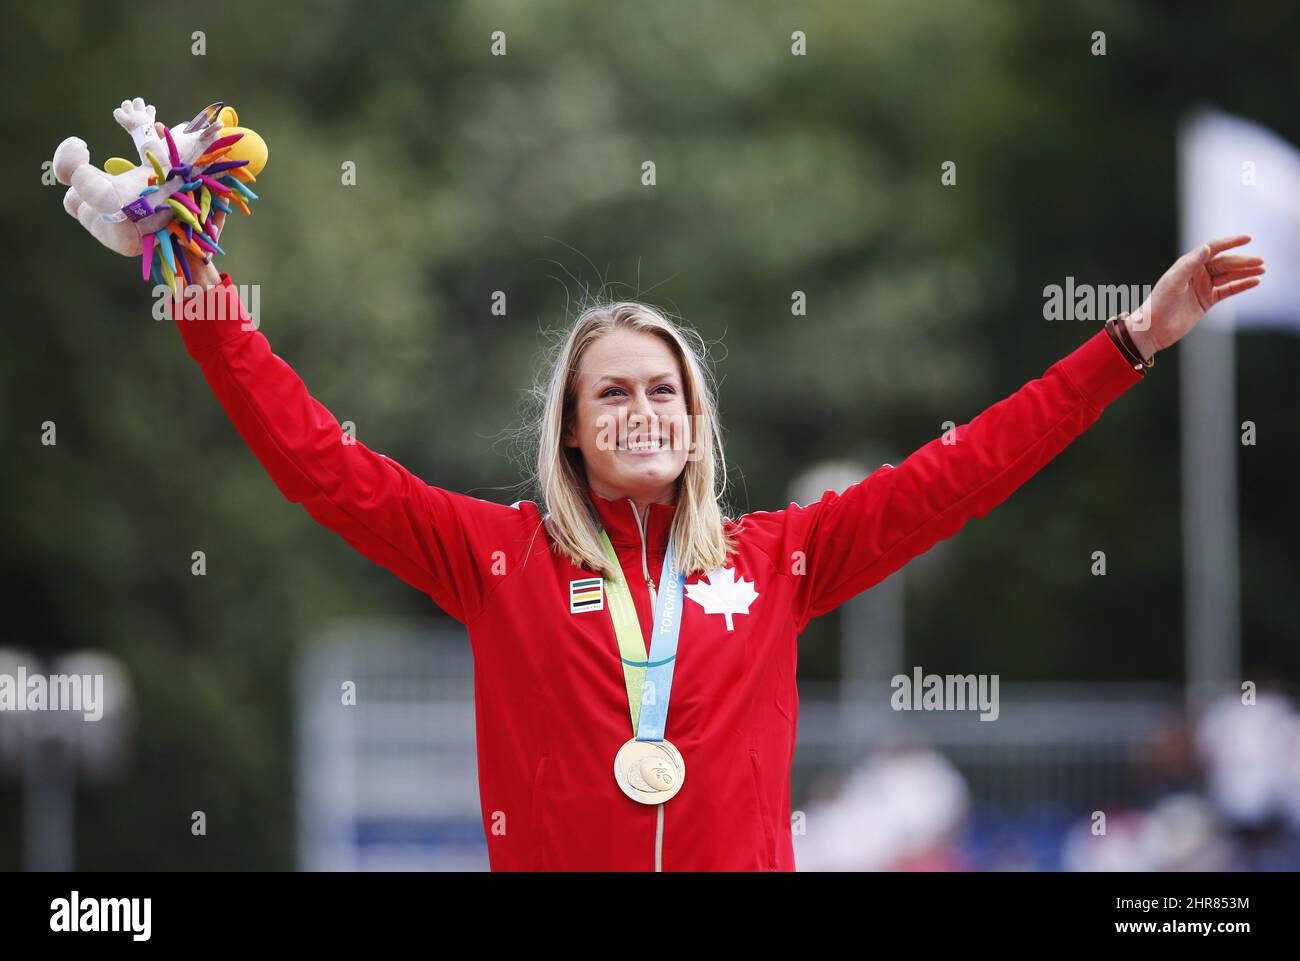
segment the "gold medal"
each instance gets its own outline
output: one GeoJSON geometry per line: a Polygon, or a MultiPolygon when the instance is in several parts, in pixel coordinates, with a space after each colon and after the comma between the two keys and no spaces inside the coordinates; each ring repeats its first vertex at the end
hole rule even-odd
{"type": "Polygon", "coordinates": [[[632,596],[621,573],[620,562],[604,529],[600,538],[607,558],[620,577],[604,582],[623,667],[632,728],[635,736],[621,746],[614,760],[614,777],[623,793],[638,803],[659,806],[676,795],[684,783],[685,763],[678,749],[664,737],[677,646],[685,578],[674,563],[671,540],[666,548],[663,571],[664,587],[656,601],[652,588],[651,599],[655,614],[653,623],[659,625],[649,645],[644,642],[632,596]],[[647,687],[658,694],[658,698],[647,698],[647,687]]]}
{"type": "Polygon", "coordinates": [[[614,767],[615,778],[622,791],[633,800],[648,805],[661,804],[674,797],[684,784],[685,766],[681,754],[672,743],[666,740],[654,741],[639,741],[634,738],[622,745],[615,758],[614,767]]]}

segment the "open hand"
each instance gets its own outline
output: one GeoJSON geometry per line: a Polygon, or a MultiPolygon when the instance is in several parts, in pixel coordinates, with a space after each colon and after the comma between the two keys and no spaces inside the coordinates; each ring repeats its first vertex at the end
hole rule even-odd
{"type": "Polygon", "coordinates": [[[1226,254],[1222,252],[1247,244],[1251,239],[1247,234],[1211,240],[1181,257],[1162,276],[1145,303],[1128,317],[1127,325],[1135,344],[1146,358],[1182,339],[1211,307],[1221,301],[1258,285],[1265,270],[1261,257],[1226,254]]]}

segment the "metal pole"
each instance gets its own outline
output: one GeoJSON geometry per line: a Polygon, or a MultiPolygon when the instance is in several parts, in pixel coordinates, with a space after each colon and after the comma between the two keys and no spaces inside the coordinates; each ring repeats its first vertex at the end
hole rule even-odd
{"type": "MultiPolygon", "coordinates": [[[[1196,715],[1216,695],[1238,685],[1241,681],[1237,460],[1240,441],[1235,399],[1235,327],[1229,314],[1222,325],[1201,322],[1179,345],[1182,434],[1183,525],[1184,535],[1186,707],[1196,715]]],[[[1227,310],[1222,304],[1215,313],[1227,310]]]]}
{"type": "Polygon", "coordinates": [[[893,731],[898,718],[889,708],[891,692],[890,681],[897,674],[902,673],[904,632],[904,570],[900,569],[864,593],[850,600],[841,607],[841,722],[846,742],[855,746],[869,740],[878,742],[886,731],[893,731]],[[868,717],[877,723],[874,728],[867,723],[868,717]]]}
{"type": "Polygon", "coordinates": [[[23,864],[26,871],[66,872],[73,870],[75,783],[75,756],[70,746],[59,736],[38,733],[54,715],[40,714],[26,719],[35,722],[28,727],[29,736],[23,745],[23,801],[24,805],[23,864]]]}

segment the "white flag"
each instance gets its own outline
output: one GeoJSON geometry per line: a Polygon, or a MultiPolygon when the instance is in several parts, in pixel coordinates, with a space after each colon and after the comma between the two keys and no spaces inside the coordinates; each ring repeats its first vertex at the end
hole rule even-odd
{"type": "Polygon", "coordinates": [[[1259,287],[1211,309],[1203,323],[1220,327],[1287,329],[1300,334],[1300,150],[1273,132],[1248,120],[1215,110],[1205,110],[1192,115],[1181,128],[1179,140],[1182,248],[1184,252],[1212,238],[1249,233],[1253,241],[1239,252],[1263,257],[1268,271],[1259,287]]]}

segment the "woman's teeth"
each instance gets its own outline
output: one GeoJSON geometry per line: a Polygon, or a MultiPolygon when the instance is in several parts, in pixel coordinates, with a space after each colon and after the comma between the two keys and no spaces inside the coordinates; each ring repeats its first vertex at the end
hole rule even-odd
{"type": "Polygon", "coordinates": [[[620,449],[632,451],[648,451],[658,449],[663,445],[662,439],[656,440],[633,441],[624,443],[620,449]]]}

